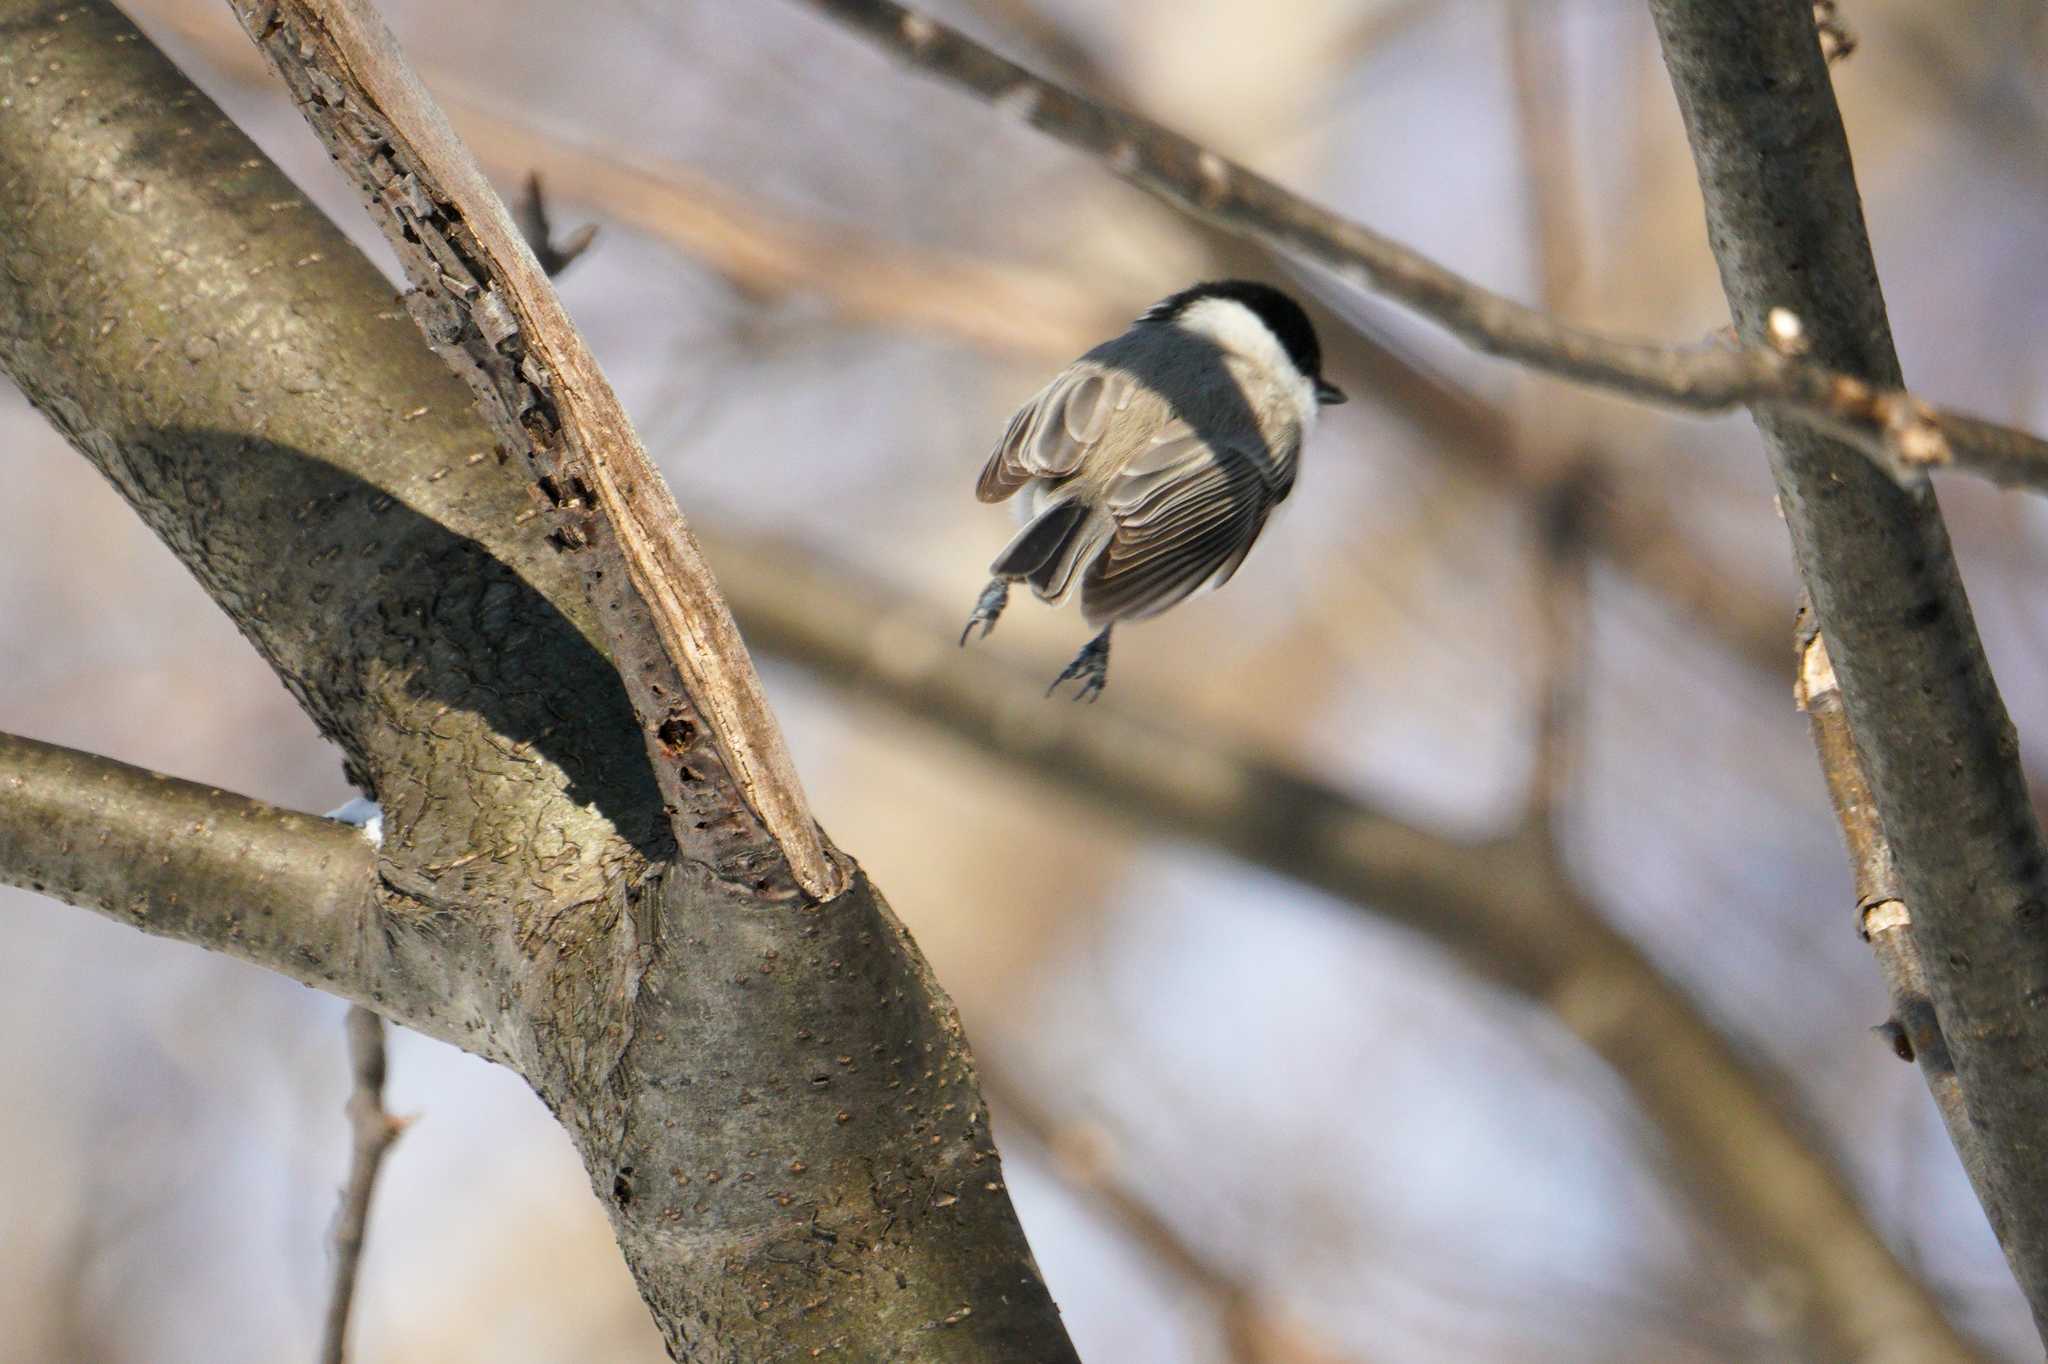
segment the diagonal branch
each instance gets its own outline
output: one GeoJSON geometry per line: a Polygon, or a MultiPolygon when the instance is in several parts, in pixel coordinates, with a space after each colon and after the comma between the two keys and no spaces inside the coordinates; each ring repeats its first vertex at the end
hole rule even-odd
{"type": "Polygon", "coordinates": [[[705,775],[675,757],[683,700],[702,716],[731,783],[762,824],[801,892],[823,901],[845,889],[848,876],[816,826],[743,644],[684,520],[606,379],[505,207],[406,63],[374,9],[360,0],[233,0],[236,15],[281,75],[313,128],[357,185],[416,288],[407,305],[438,352],[472,387],[505,447],[528,460],[555,517],[554,542],[577,560],[593,603],[617,603],[625,576],[644,610],[606,610],[601,617],[643,733],[679,846],[708,859],[712,855],[685,787],[705,775]]]}
{"type": "MultiPolygon", "coordinates": [[[[1479,350],[1550,374],[1646,401],[1702,412],[1748,408],[1775,413],[1846,439],[1900,483],[1913,483],[1930,467],[1950,464],[1997,480],[2048,489],[2048,439],[1932,406],[1892,385],[1875,385],[1830,367],[1801,360],[1757,338],[1742,348],[1655,345],[1571,326],[1465,279],[1412,249],[1329,211],[1149,120],[1099,105],[1036,75],[933,19],[888,0],[808,0],[812,6],[918,66],[995,104],[1070,146],[1101,159],[1119,176],[1210,222],[1329,269],[1342,279],[1401,301],[1479,350]]],[[[1796,311],[1785,315],[1783,330],[1795,333],[1802,324],[1796,311]]]]}
{"type": "MultiPolygon", "coordinates": [[[[2048,1335],[2048,1167],[2040,1135],[2048,1130],[2048,937],[2048,846],[2031,805],[2015,734],[1980,642],[1941,514],[1930,489],[1900,489],[1841,445],[1801,425],[1758,414],[1788,528],[1877,816],[1891,849],[1934,1004],[1983,1158],[1965,1165],[2043,1333],[2048,1335]]],[[[1755,345],[1766,340],[1774,310],[1786,306],[1805,316],[1815,357],[1887,390],[1901,381],[1845,135],[1809,6],[1792,0],[1650,0],[1697,167],[1712,240],[1738,333],[1755,345]]]]}
{"type": "Polygon", "coordinates": [[[1038,1103],[1035,1094],[999,1073],[984,1076],[984,1088],[998,1112],[1006,1139],[1020,1135],[1036,1148],[1075,1196],[1115,1223],[1119,1230],[1163,1267],[1199,1293],[1217,1317],[1227,1364],[1347,1364],[1335,1350],[1288,1319],[1259,1285],[1179,1232],[1161,1212],[1119,1177],[1106,1134],[1084,1120],[1056,1116],[1038,1103]]]}

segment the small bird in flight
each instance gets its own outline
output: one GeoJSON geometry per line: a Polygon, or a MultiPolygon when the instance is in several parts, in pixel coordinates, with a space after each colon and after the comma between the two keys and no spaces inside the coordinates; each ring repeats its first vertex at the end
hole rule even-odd
{"type": "Polygon", "coordinates": [[[1127,331],[1075,360],[1017,412],[981,473],[975,494],[990,504],[1017,496],[1022,529],[1002,550],[960,640],[964,646],[978,624],[985,639],[1003,612],[1012,583],[1025,582],[1042,601],[1061,604],[1079,587],[1083,617],[1099,630],[1047,690],[1077,680],[1076,699],[1095,699],[1106,683],[1111,631],[1117,622],[1147,618],[1229,580],[1246,556],[1271,511],[1292,489],[1299,454],[1323,407],[1345,402],[1345,395],[1322,377],[1320,346],[1309,318],[1289,294],[1260,282],[1230,280],[1197,284],[1154,304],[1127,331]]]}

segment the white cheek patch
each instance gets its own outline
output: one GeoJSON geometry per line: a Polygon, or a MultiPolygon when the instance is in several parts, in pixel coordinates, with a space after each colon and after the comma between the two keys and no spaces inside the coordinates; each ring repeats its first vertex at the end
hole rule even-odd
{"type": "Polygon", "coordinates": [[[1213,342],[1225,352],[1250,361],[1272,375],[1302,425],[1304,437],[1312,430],[1318,409],[1312,381],[1299,373],[1279,339],[1254,311],[1235,299],[1217,297],[1198,300],[1175,318],[1176,326],[1213,342]]]}

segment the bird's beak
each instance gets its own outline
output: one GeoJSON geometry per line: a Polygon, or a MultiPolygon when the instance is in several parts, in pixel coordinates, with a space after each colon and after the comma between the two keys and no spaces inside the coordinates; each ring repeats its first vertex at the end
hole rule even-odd
{"type": "Polygon", "coordinates": [[[1319,404],[1323,406],[1331,406],[1343,404],[1348,400],[1346,394],[1329,381],[1318,378],[1315,385],[1315,395],[1319,404]]]}

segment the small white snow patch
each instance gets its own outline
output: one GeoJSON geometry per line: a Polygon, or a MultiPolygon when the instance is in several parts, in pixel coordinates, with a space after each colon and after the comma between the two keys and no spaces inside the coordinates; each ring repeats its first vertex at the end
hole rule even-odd
{"type": "Polygon", "coordinates": [[[344,805],[328,813],[327,818],[359,827],[366,838],[375,846],[381,846],[383,834],[383,814],[380,804],[360,796],[351,800],[344,805]]]}

